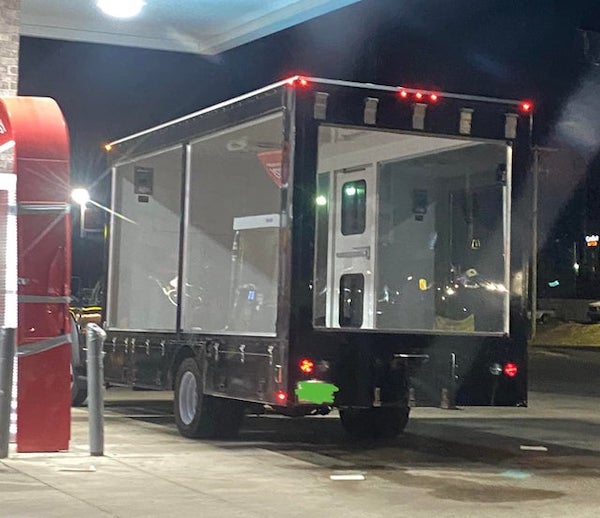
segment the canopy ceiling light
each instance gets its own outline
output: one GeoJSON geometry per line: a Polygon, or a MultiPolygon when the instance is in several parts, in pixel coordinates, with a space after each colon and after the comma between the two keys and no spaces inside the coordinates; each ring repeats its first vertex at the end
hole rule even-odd
{"type": "Polygon", "coordinates": [[[146,3],[144,0],[98,0],[97,5],[104,13],[110,16],[123,19],[135,17],[139,14],[146,3]]]}
{"type": "Polygon", "coordinates": [[[76,188],[72,190],[71,197],[74,202],[78,204],[83,206],[90,200],[90,196],[88,190],[84,188],[76,188]]]}

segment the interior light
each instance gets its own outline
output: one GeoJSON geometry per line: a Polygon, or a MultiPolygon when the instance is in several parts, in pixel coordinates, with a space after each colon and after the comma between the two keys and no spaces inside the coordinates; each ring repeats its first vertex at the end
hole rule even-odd
{"type": "Polygon", "coordinates": [[[145,0],[98,0],[97,5],[104,13],[112,17],[125,19],[134,17],[138,15],[146,4],[145,0]]]}
{"type": "Polygon", "coordinates": [[[276,392],[276,398],[279,403],[285,403],[287,400],[287,394],[285,391],[281,390],[280,390],[276,392]]]}
{"type": "Polygon", "coordinates": [[[299,368],[302,373],[306,374],[310,374],[314,371],[315,365],[313,361],[307,358],[303,358],[299,363],[299,368]]]}
{"type": "Polygon", "coordinates": [[[345,194],[348,196],[352,196],[356,195],[357,191],[356,187],[350,186],[345,188],[345,194]]]}
{"type": "Polygon", "coordinates": [[[504,365],[503,371],[506,376],[512,378],[516,376],[518,372],[518,368],[516,364],[515,363],[511,363],[509,362],[504,365]]]}

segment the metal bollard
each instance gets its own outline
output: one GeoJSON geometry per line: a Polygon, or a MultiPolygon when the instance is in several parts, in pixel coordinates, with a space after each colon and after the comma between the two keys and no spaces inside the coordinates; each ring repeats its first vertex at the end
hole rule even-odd
{"type": "Polygon", "coordinates": [[[102,456],[104,445],[104,405],[103,392],[104,388],[103,347],[103,343],[106,337],[104,330],[94,323],[89,323],[86,328],[86,344],[87,352],[86,356],[87,368],[88,401],[89,423],[89,431],[90,453],[93,456],[102,456]]]}
{"type": "Polygon", "coordinates": [[[15,329],[3,328],[0,331],[0,458],[8,458],[10,437],[10,425],[13,377],[13,371],[15,351],[15,329]]]}

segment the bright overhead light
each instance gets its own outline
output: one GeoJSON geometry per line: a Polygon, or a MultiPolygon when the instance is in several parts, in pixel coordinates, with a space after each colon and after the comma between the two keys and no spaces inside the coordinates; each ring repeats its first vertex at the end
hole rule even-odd
{"type": "Polygon", "coordinates": [[[147,3],[143,0],[98,0],[97,5],[104,13],[110,16],[118,18],[131,18],[137,16],[145,5],[147,3]]]}
{"type": "Polygon", "coordinates": [[[84,188],[74,188],[71,194],[71,197],[75,203],[80,204],[78,205],[84,206],[90,199],[89,192],[84,188]]]}

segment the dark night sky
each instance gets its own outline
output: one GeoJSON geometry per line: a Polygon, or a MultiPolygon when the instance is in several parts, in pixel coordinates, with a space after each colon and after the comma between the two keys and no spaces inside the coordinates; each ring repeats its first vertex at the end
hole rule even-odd
{"type": "Polygon", "coordinates": [[[19,93],[23,95],[47,95],[55,98],[63,109],[71,131],[73,154],[73,173],[76,180],[88,181],[98,174],[100,144],[264,85],[299,71],[323,77],[382,83],[431,86],[441,90],[507,97],[543,99],[561,98],[575,88],[584,68],[576,59],[575,28],[593,21],[596,14],[588,6],[596,2],[563,2],[548,0],[499,1],[443,0],[364,0],[357,4],[217,56],[204,56],[91,44],[27,38],[21,40],[19,93]]]}
{"type": "MultiPolygon", "coordinates": [[[[112,46],[27,38],[21,38],[19,94],[55,97],[64,112],[71,134],[73,183],[89,184],[104,171],[101,144],[252,90],[295,73],[384,84],[431,87],[436,90],[534,100],[545,129],[552,120],[557,135],[572,148],[582,163],[591,162],[600,147],[600,67],[583,63],[577,28],[600,30],[600,0],[364,0],[360,3],[213,57],[112,46]]],[[[549,220],[554,220],[580,179],[581,173],[560,174],[546,193],[554,208],[549,220]]]]}

